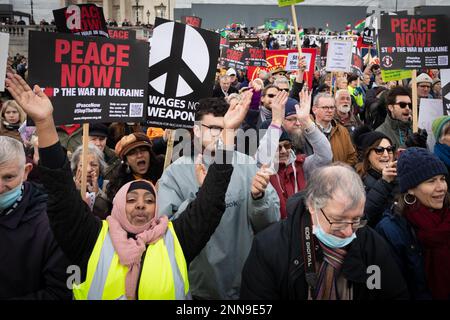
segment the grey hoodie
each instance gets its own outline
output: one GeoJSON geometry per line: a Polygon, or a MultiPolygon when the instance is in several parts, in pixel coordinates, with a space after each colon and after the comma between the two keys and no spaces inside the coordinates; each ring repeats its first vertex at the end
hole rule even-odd
{"type": "MultiPolygon", "coordinates": [[[[244,154],[235,151],[233,157],[234,169],[226,195],[226,210],[218,227],[205,247],[189,266],[190,289],[193,296],[203,299],[238,299],[240,294],[241,276],[242,269],[250,250],[255,233],[265,228],[269,225],[279,220],[280,212],[279,198],[274,188],[269,184],[266,190],[264,197],[258,200],[253,200],[251,196],[251,187],[252,181],[258,169],[254,159],[244,154]]],[[[158,183],[157,201],[158,205],[158,213],[174,218],[194,199],[198,190],[198,185],[195,174],[193,157],[183,156],[168,167],[164,172],[158,183]]]]}

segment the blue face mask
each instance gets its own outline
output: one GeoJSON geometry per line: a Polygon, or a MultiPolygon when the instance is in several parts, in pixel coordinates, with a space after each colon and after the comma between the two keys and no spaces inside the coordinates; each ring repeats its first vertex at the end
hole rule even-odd
{"type": "MultiPolygon", "coordinates": [[[[336,237],[336,236],[329,234],[324,231],[320,225],[319,221],[317,224],[313,226],[313,234],[324,244],[330,248],[342,248],[346,246],[352,242],[356,237],[356,235],[354,232],[350,237],[344,238],[336,237]]],[[[316,218],[318,222],[318,219],[317,215],[316,213],[316,218]]]]}
{"type": "Polygon", "coordinates": [[[11,190],[7,192],[0,194],[0,211],[2,211],[8,208],[14,204],[21,195],[22,193],[22,189],[21,191],[22,184],[19,184],[18,186],[11,190]]]}

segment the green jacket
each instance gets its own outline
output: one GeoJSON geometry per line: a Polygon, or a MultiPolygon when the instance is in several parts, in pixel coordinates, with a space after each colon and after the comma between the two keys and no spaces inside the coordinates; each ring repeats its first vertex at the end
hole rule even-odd
{"type": "Polygon", "coordinates": [[[78,146],[82,145],[82,139],[83,131],[82,126],[76,130],[70,135],[67,132],[61,128],[57,127],[57,131],[61,145],[68,151],[72,153],[75,151],[78,146]]]}

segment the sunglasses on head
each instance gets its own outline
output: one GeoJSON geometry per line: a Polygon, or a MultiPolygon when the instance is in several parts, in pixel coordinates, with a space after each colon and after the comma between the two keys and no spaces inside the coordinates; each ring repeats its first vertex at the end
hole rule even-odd
{"type": "Polygon", "coordinates": [[[382,155],[386,150],[389,153],[393,153],[395,149],[395,147],[391,146],[387,147],[383,147],[379,146],[374,148],[373,149],[377,155],[382,155]]]}
{"type": "Polygon", "coordinates": [[[395,103],[400,106],[401,109],[403,109],[407,107],[410,107],[408,108],[412,109],[412,103],[401,102],[397,102],[399,103],[395,103]]]}

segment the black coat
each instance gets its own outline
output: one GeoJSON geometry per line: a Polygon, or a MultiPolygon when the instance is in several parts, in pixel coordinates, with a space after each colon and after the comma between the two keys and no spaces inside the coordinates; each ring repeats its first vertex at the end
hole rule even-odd
{"type": "MultiPolygon", "coordinates": [[[[213,92],[212,97],[223,98],[225,98],[225,95],[222,90],[219,84],[214,88],[213,92]]],[[[230,86],[228,91],[228,95],[235,93],[239,93],[239,92],[235,87],[231,86],[230,86]]]]}
{"type": "MultiPolygon", "coordinates": [[[[266,300],[291,299],[308,300],[308,286],[305,279],[304,261],[301,247],[300,222],[303,215],[307,212],[303,201],[303,194],[299,193],[290,198],[287,205],[288,218],[269,227],[256,235],[249,255],[243,269],[241,288],[241,299],[262,299],[266,300]]],[[[349,245],[347,254],[343,264],[342,270],[346,279],[352,284],[354,300],[397,299],[405,299],[409,298],[407,287],[388,245],[381,236],[369,227],[363,227],[356,232],[357,238],[349,245]],[[372,265],[378,265],[381,271],[381,289],[368,290],[366,283],[371,274],[367,274],[367,268],[372,265]]],[[[320,262],[322,255],[318,245],[315,245],[316,257],[320,262]]],[[[316,237],[314,241],[318,241],[316,237]]]]}
{"type": "Polygon", "coordinates": [[[382,217],[384,212],[393,204],[395,195],[399,192],[398,182],[395,179],[391,184],[382,179],[382,175],[374,170],[372,168],[363,179],[366,192],[365,217],[368,221],[368,225],[374,228],[378,224],[382,217]]]}
{"type": "MultiPolygon", "coordinates": [[[[39,150],[41,162],[41,179],[49,194],[48,207],[48,214],[53,232],[63,251],[74,265],[80,266],[81,272],[81,283],[85,281],[88,262],[102,226],[101,220],[92,214],[86,203],[81,199],[80,192],[76,188],[67,159],[59,143],[52,146],[39,150]]],[[[209,169],[202,186],[198,192],[195,200],[191,202],[182,214],[176,219],[172,221],[174,229],[188,265],[202,250],[219,224],[225,209],[225,195],[234,167],[230,164],[214,164],[209,169]]],[[[231,159],[230,155],[223,154],[223,159],[231,159]]]]}
{"type": "Polygon", "coordinates": [[[66,285],[68,261],[57,244],[49,225],[47,214],[47,195],[34,184],[25,181],[23,197],[19,204],[9,215],[0,217],[0,299],[47,299],[71,299],[72,295],[66,285]]]}

